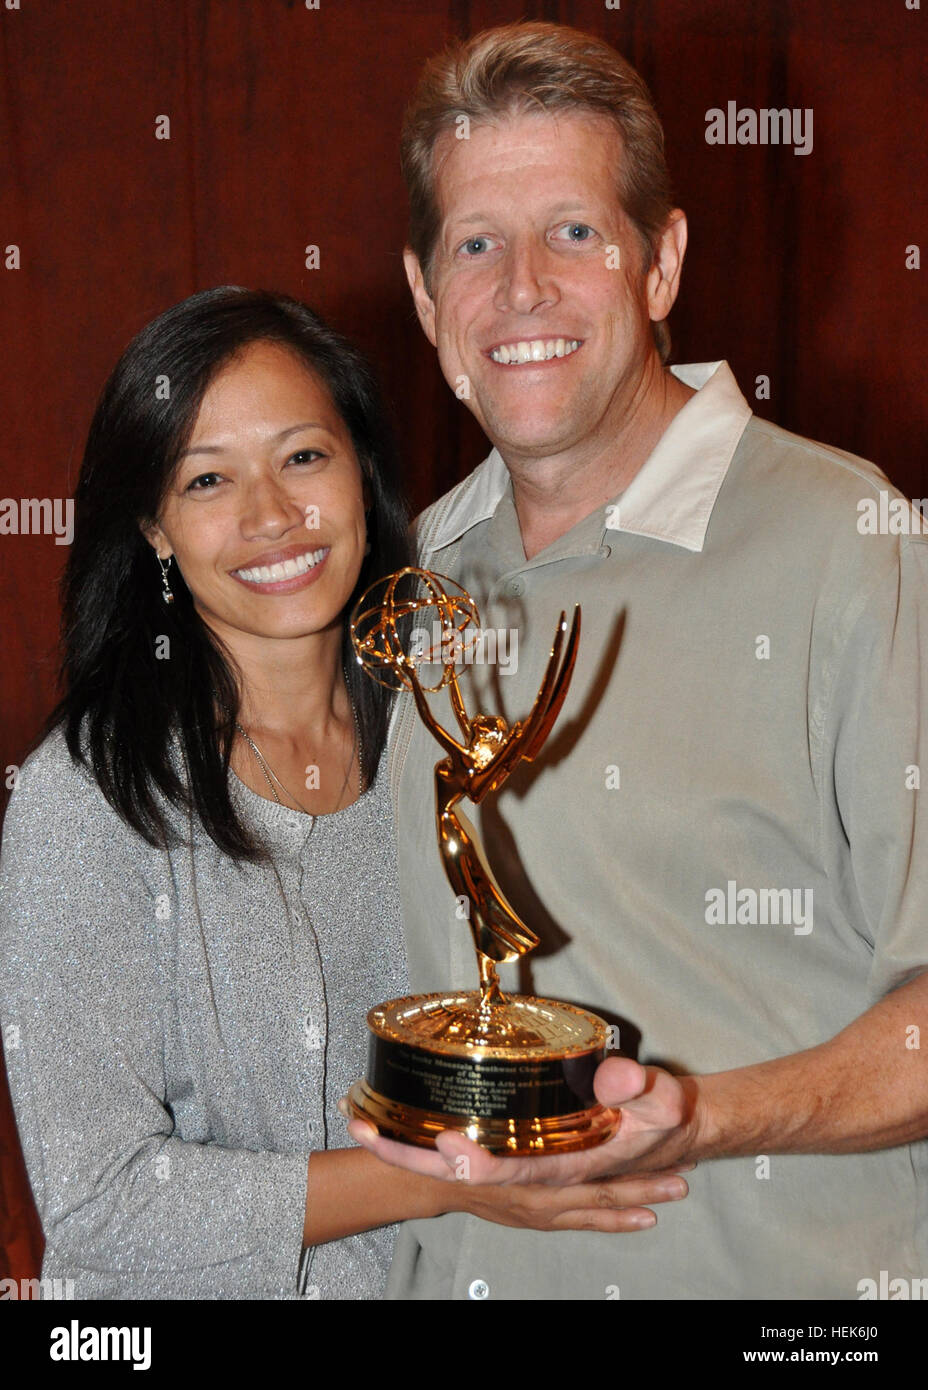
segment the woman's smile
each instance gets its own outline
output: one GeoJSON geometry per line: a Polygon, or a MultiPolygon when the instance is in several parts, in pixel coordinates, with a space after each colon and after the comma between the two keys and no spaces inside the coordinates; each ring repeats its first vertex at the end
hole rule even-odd
{"type": "Polygon", "coordinates": [[[270,594],[289,593],[313,583],[321,573],[329,553],[329,547],[323,546],[315,549],[291,548],[285,552],[272,552],[258,558],[254,564],[231,571],[232,577],[254,592],[270,594]]]}

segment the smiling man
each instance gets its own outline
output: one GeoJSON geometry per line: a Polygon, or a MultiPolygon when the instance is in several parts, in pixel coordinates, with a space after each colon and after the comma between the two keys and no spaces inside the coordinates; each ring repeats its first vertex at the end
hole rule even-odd
{"type": "MultiPolygon", "coordinates": [[[[883,1269],[904,1280],[928,1273],[925,1028],[928,1023],[928,819],[919,812],[919,764],[928,712],[922,672],[928,615],[928,546],[922,535],[860,535],[858,502],[891,486],[874,465],[756,420],[725,362],[670,367],[666,321],[679,289],[687,222],[671,201],[660,126],[642,81],[607,44],[564,27],[526,24],[485,32],[430,62],[408,113],[402,150],[412,209],[406,268],[419,317],[449,383],[462,394],[494,446],[486,461],[419,521],[421,563],[464,584],[488,625],[518,630],[519,669],[506,676],[474,664],[460,673],[468,708],[515,719],[528,713],[560,610],[582,604],[583,636],[569,695],[546,749],[477,817],[496,877],[542,943],[502,985],[591,1007],[618,1029],[622,1056],[602,1063],[595,1082],[600,1100],[623,1108],[618,1134],[599,1148],[569,1156],[499,1160],[448,1134],[435,1154],[389,1143],[354,1121],[351,1133],[390,1160],[453,1179],[466,1152],[471,1180],[535,1183],[697,1163],[687,1199],[636,1234],[512,1231],[457,1214],[405,1226],[392,1273],[392,1295],[417,1298],[854,1298],[883,1269]],[[782,907],[805,903],[801,933],[782,907]]],[[[435,748],[408,698],[394,726],[392,757],[411,982],[416,991],[476,985],[476,962],[436,851],[432,783],[435,748]]],[[[454,716],[442,694],[433,709],[446,727],[454,716]]]]}

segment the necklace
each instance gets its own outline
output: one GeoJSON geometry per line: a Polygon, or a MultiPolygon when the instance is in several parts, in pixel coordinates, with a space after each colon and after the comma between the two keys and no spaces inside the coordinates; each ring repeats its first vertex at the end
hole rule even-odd
{"type": "MultiPolygon", "coordinates": [[[[236,720],[235,727],[249,745],[256,757],[267,781],[275,801],[282,805],[274,783],[276,783],[305,814],[310,814],[296,796],[284,785],[247,731],[236,720]]],[[[357,750],[359,770],[359,781],[358,796],[363,795],[364,788],[363,769],[363,747],[359,717],[350,692],[347,675],[343,668],[350,707],[352,712],[355,730],[355,739],[352,751],[352,757],[357,750]]],[[[352,760],[350,757],[335,810],[339,807],[347,782],[352,760]]]]}

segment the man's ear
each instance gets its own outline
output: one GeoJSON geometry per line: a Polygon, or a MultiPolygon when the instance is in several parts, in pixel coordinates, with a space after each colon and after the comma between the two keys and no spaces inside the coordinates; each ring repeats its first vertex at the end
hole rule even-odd
{"type": "Polygon", "coordinates": [[[167,560],[173,553],[172,547],[156,522],[140,523],[140,529],[144,537],[153,548],[160,559],[167,560]]]}
{"type": "Polygon", "coordinates": [[[435,305],[426,288],[424,278],[418,258],[411,248],[407,246],[403,254],[407,277],[419,320],[424,332],[433,346],[438,345],[435,329],[435,305]]]}
{"type": "Polygon", "coordinates": [[[685,215],[680,208],[672,210],[657,246],[647,277],[647,295],[650,319],[654,321],[661,321],[668,316],[678,294],[687,242],[687,223],[685,215]]]}

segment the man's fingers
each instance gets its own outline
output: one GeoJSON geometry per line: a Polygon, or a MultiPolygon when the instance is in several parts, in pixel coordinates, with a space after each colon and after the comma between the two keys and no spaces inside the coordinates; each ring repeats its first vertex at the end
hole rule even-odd
{"type": "Polygon", "coordinates": [[[474,1183],[490,1183],[499,1182],[510,1173],[514,1174],[511,1165],[518,1160],[501,1158],[490,1153],[463,1135],[451,1130],[444,1130],[435,1137],[435,1148],[442,1156],[453,1176],[474,1183]]]}
{"type": "Polygon", "coordinates": [[[652,1066],[644,1067],[628,1058],[608,1057],[598,1067],[594,1077],[594,1092],[601,1103],[621,1112],[619,1127],[610,1142],[624,1147],[627,1139],[634,1139],[636,1132],[668,1132],[684,1125],[688,1110],[687,1095],[684,1082],[662,1069],[652,1066]]]}
{"type": "Polygon", "coordinates": [[[605,1059],[598,1067],[594,1075],[594,1092],[597,1100],[606,1107],[616,1109],[641,1095],[647,1083],[647,1073],[645,1068],[632,1059],[612,1056],[605,1059]]]}

